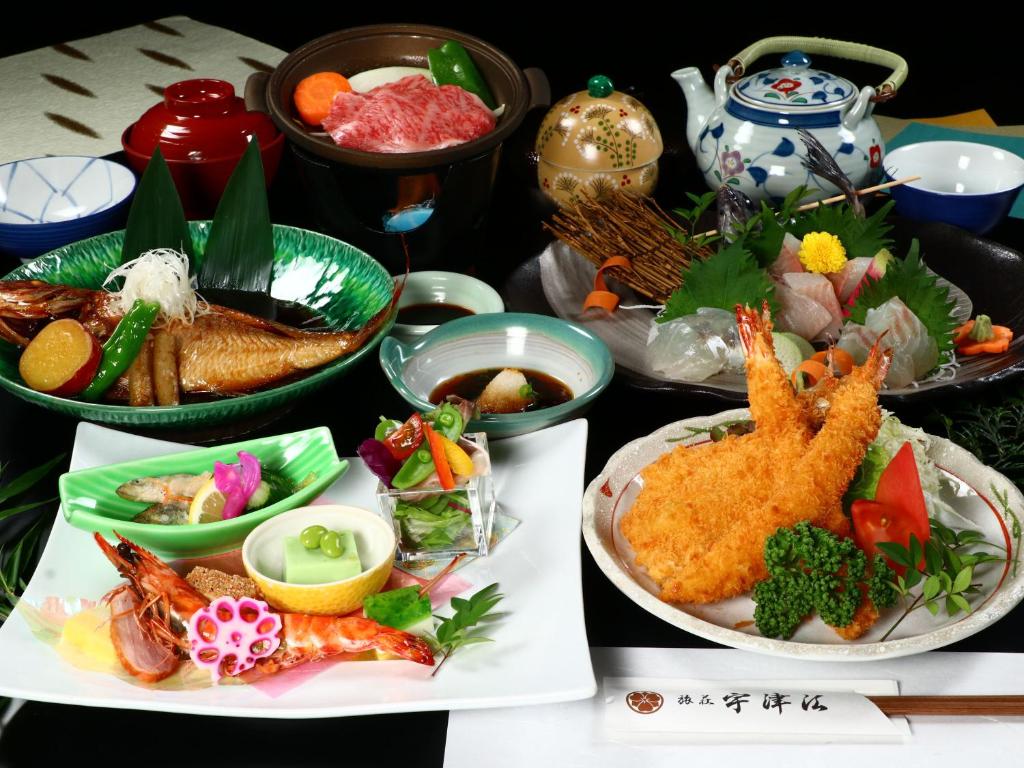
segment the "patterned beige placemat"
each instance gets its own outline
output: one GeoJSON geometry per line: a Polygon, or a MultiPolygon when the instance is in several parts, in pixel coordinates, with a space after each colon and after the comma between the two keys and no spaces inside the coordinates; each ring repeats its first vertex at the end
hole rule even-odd
{"type": "Polygon", "coordinates": [[[204,77],[223,79],[233,83],[240,96],[248,76],[255,70],[271,71],[284,56],[286,52],[222,28],[202,24],[186,17],[176,16],[92,37],[0,59],[0,163],[49,154],[102,156],[119,150],[122,131],[160,99],[164,87],[180,80],[204,77]]]}

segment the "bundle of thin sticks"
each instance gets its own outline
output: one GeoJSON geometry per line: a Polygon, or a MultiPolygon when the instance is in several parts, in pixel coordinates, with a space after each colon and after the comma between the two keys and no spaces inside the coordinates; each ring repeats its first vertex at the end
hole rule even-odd
{"type": "Polygon", "coordinates": [[[631,260],[631,270],[613,266],[606,274],[661,304],[681,285],[682,268],[694,258],[710,256],[711,249],[699,247],[692,243],[682,244],[673,237],[671,229],[680,227],[652,200],[615,192],[600,200],[584,197],[557,212],[544,227],[599,268],[611,256],[623,256],[631,260]]]}

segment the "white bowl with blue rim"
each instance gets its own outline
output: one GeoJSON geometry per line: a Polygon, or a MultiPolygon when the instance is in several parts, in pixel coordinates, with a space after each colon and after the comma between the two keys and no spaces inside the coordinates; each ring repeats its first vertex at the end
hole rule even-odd
{"type": "Polygon", "coordinates": [[[391,335],[405,341],[414,341],[419,337],[437,328],[438,324],[414,324],[401,322],[401,311],[407,307],[432,304],[446,304],[461,307],[476,315],[504,312],[504,303],[496,290],[483,281],[460,273],[440,271],[411,272],[407,277],[398,303],[399,319],[392,328],[391,335]]]}
{"type": "Polygon", "coordinates": [[[891,193],[900,214],[911,219],[946,222],[978,234],[989,232],[1008,215],[1024,185],[1024,159],[1013,153],[998,147],[978,143],[957,141],[928,141],[908,145],[889,151],[884,161],[885,174],[891,179],[920,176],[919,180],[893,187],[891,193]]]}
{"type": "Polygon", "coordinates": [[[122,227],[127,215],[127,209],[136,185],[135,175],[127,167],[106,159],[81,156],[52,156],[10,162],[0,166],[0,251],[26,260],[73,242],[122,227]]]}
{"type": "Polygon", "coordinates": [[[528,433],[579,416],[606,387],[614,374],[614,363],[608,347],[596,336],[581,326],[552,317],[525,313],[500,313],[479,315],[457,319],[444,324],[409,345],[391,336],[383,340],[379,354],[382,368],[396,391],[415,409],[424,412],[434,409],[429,396],[440,384],[454,377],[479,370],[509,367],[539,371],[564,383],[573,392],[572,400],[547,408],[511,414],[483,414],[468,425],[467,431],[485,432],[493,439],[528,433]]]}

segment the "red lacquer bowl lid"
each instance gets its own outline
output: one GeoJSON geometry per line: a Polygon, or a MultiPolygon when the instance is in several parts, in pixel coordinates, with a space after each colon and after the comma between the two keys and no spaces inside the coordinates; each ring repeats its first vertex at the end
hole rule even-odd
{"type": "Polygon", "coordinates": [[[148,109],[129,130],[125,143],[137,152],[149,157],[157,145],[167,160],[201,161],[242,155],[252,134],[257,137],[261,147],[265,147],[279,135],[279,131],[267,115],[260,112],[247,111],[243,100],[237,96],[231,83],[215,79],[194,79],[175,83],[164,89],[164,101],[148,109]]]}

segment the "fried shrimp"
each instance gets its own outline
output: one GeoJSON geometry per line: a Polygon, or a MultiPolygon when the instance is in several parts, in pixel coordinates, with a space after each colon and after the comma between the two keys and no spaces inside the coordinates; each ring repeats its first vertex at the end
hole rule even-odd
{"type": "Polygon", "coordinates": [[[661,587],[661,599],[671,602],[711,603],[744,593],[768,575],[763,560],[764,540],[778,530],[806,520],[840,535],[849,535],[849,524],[841,509],[841,499],[881,423],[876,394],[888,367],[888,356],[875,347],[864,365],[841,379],[825,378],[814,398],[795,394],[773,353],[768,314],[737,308],[737,318],[746,355],[750,410],[757,426],[753,433],[698,447],[678,447],[642,471],[643,489],[620,526],[636,555],[636,560],[661,587]],[[816,407],[818,397],[827,400],[827,410],[816,407]]]}

